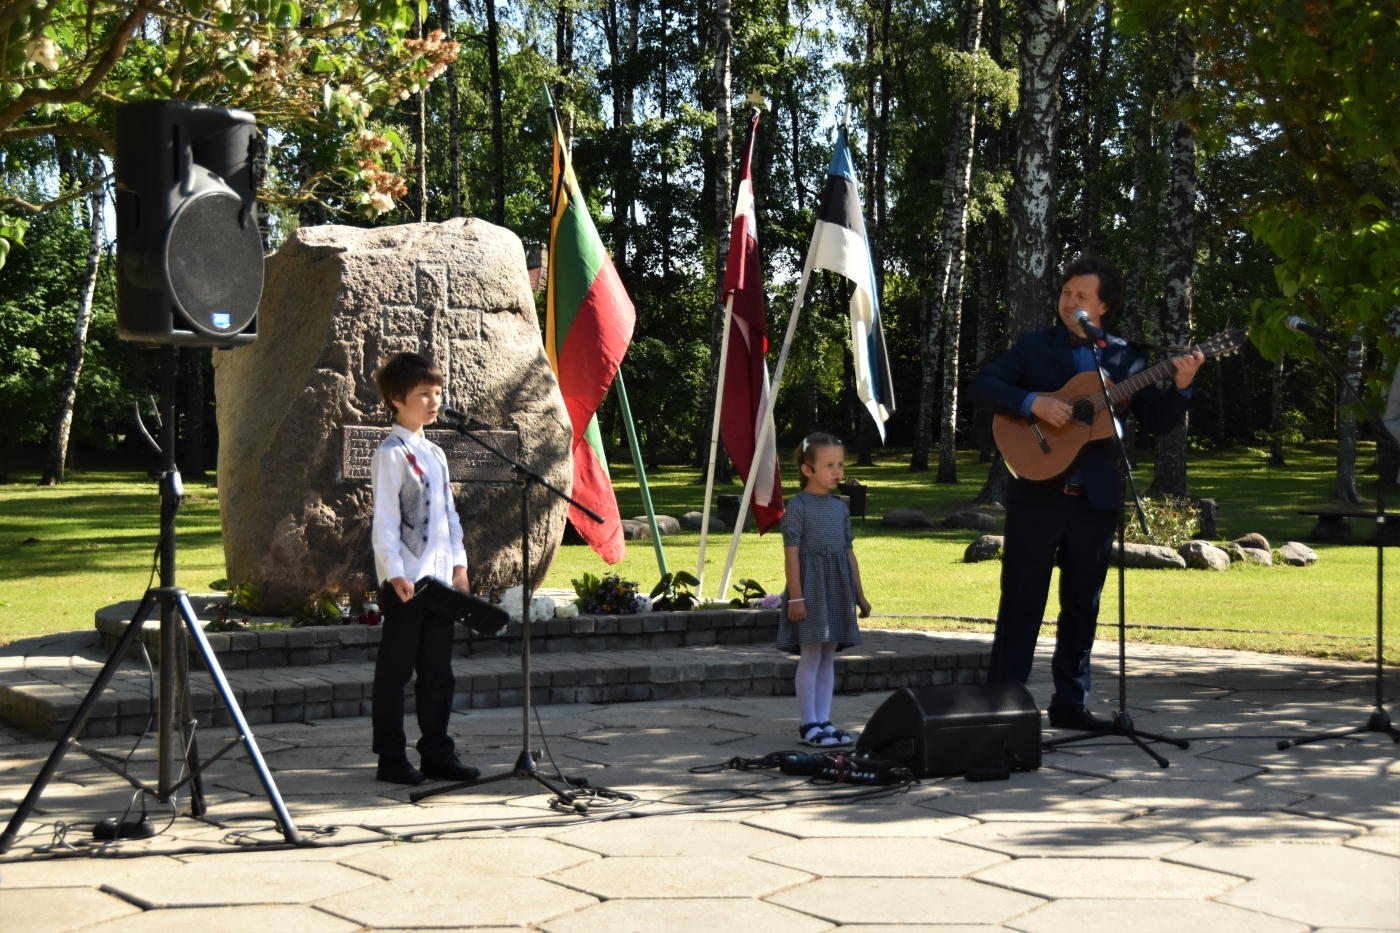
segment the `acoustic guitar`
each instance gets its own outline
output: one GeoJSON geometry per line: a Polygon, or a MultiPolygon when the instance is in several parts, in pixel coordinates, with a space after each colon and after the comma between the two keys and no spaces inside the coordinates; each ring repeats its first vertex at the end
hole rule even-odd
{"type": "MultiPolygon", "coordinates": [[[[1033,481],[1059,480],[1075,467],[1084,448],[1091,443],[1112,438],[1114,431],[1097,375],[1090,371],[1075,375],[1058,391],[1044,394],[1062,401],[1073,407],[1073,417],[1063,427],[1054,427],[1033,417],[1029,419],[997,413],[993,420],[993,435],[1007,465],[1016,476],[1033,481]]],[[[1147,386],[1174,375],[1175,369],[1169,358],[1116,385],[1109,381],[1109,397],[1115,410],[1122,410],[1134,394],[1147,386]]],[[[1208,357],[1230,354],[1243,344],[1247,333],[1241,329],[1233,329],[1219,334],[1193,348],[1208,357]]]]}

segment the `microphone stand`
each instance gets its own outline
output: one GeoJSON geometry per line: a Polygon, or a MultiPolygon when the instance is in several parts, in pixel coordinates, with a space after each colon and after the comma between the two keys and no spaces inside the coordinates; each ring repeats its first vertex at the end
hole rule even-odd
{"type": "MultiPolygon", "coordinates": [[[[1280,750],[1335,738],[1340,738],[1371,732],[1377,732],[1389,735],[1394,742],[1400,743],[1400,730],[1395,727],[1383,705],[1383,604],[1385,527],[1387,516],[1385,510],[1385,476],[1378,474],[1375,515],[1376,571],[1376,638],[1375,705],[1364,725],[1350,729],[1320,733],[1296,740],[1279,740],[1276,747],[1280,750]]],[[[1318,335],[1310,333],[1319,356],[1323,359],[1340,385],[1378,429],[1378,444],[1384,441],[1400,452],[1400,444],[1384,425],[1374,410],[1346,377],[1333,359],[1323,348],[1318,335]]]]}
{"type": "Polygon", "coordinates": [[[1128,711],[1126,694],[1125,529],[1126,519],[1125,504],[1127,488],[1132,490],[1137,519],[1145,536],[1149,531],[1123,438],[1122,428],[1114,413],[1100,354],[1101,335],[1089,341],[1100,386],[1103,403],[1114,430],[1114,443],[1119,454],[1118,467],[1120,484],[1117,513],[1118,557],[1118,671],[1119,705],[1110,722],[1098,730],[1043,742],[1042,747],[1050,751],[1062,746],[1112,735],[1128,738],[1164,768],[1169,767],[1169,761],[1146,744],[1143,739],[1172,744],[1184,750],[1189,747],[1189,741],[1141,731],[1135,727],[1128,711]]]}
{"type": "Polygon", "coordinates": [[[473,419],[464,419],[453,425],[456,431],[491,453],[511,467],[521,492],[521,554],[522,576],[521,662],[522,678],[522,744],[520,754],[511,770],[469,781],[453,783],[410,794],[410,800],[416,802],[429,797],[483,785],[510,780],[527,780],[535,782],[554,794],[561,801],[572,805],[578,813],[587,813],[587,806],[572,793],[556,785],[551,779],[568,783],[568,779],[558,774],[547,776],[540,773],[530,744],[531,728],[531,613],[532,599],[529,541],[529,498],[531,486],[539,486],[554,496],[568,502],[598,524],[603,524],[603,518],[551,484],[540,474],[508,455],[476,432],[473,428],[488,427],[473,419]]]}

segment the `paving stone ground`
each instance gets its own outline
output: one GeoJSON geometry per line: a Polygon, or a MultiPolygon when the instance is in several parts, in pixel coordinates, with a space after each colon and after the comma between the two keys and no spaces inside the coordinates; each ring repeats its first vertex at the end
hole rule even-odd
{"type": "MultiPolygon", "coordinates": [[[[409,790],[375,782],[367,718],[263,724],[256,734],[295,818],[302,827],[341,827],[317,848],[263,850],[239,843],[275,841],[253,772],[232,754],[212,766],[206,782],[215,825],[179,815],[156,840],[93,851],[81,823],[120,812],[132,797],[123,781],[79,755],[68,760],[0,872],[0,931],[332,931],[434,929],[585,931],[941,931],[1297,931],[1400,930],[1400,747],[1378,734],[1279,752],[1277,738],[1360,723],[1370,708],[1370,681],[1366,667],[1268,655],[1132,645],[1130,710],[1141,728],[1190,738],[1190,750],[1160,747],[1172,765],[1162,770],[1132,745],[1110,740],[1047,754],[1042,769],[997,783],[929,780],[895,796],[858,804],[783,807],[798,780],[761,772],[690,773],[698,765],[794,747],[797,718],[791,697],[700,697],[635,703],[554,705],[539,710],[550,751],[562,770],[641,796],[640,818],[582,819],[549,810],[546,795],[514,781],[410,804],[409,790]],[[59,821],[74,825],[66,840],[93,857],[57,858],[43,854],[59,821]]],[[[454,713],[452,727],[467,760],[490,772],[508,768],[518,750],[519,710],[475,709],[454,713]]],[[[7,819],[52,746],[12,729],[0,732],[0,817],[7,819]]],[[[887,694],[837,696],[836,720],[854,732],[887,694]]],[[[1111,709],[1117,692],[1108,665],[1099,665],[1095,709],[1111,709]]],[[[1048,697],[1047,655],[1040,655],[1031,689],[1043,704],[1048,697]]],[[[124,754],[130,736],[89,742],[124,754]]],[[[201,731],[201,748],[215,750],[223,730],[201,731]]],[[[133,759],[150,771],[155,751],[144,746],[133,759]]],[[[968,635],[968,650],[986,650],[985,638],[968,635]]],[[[164,828],[171,815],[152,809],[152,820],[164,828]]]]}

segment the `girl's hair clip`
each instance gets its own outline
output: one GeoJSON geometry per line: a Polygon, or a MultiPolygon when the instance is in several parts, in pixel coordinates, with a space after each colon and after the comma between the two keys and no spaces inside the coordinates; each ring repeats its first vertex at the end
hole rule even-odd
{"type": "Polygon", "coordinates": [[[809,444],[809,439],[804,437],[802,444],[802,449],[804,453],[808,450],[809,444]]]}

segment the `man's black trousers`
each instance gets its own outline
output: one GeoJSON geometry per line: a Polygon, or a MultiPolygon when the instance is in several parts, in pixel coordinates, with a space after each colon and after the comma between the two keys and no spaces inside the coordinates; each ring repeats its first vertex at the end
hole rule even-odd
{"type": "Polygon", "coordinates": [[[1094,640],[1101,597],[1117,524],[1115,512],[1096,509],[1085,495],[1057,491],[1028,498],[1013,498],[1007,510],[1001,574],[1001,596],[988,678],[989,682],[1027,682],[1046,605],[1053,568],[1060,567],[1060,609],[1052,671],[1054,691],[1050,706],[1084,706],[1090,687],[1090,656],[1094,640]]]}
{"type": "Polygon", "coordinates": [[[416,713],[421,733],[417,748],[424,762],[442,761],[451,757],[454,751],[454,743],[447,730],[455,684],[451,663],[455,623],[427,612],[418,600],[401,601],[391,585],[381,586],[379,597],[383,616],[383,634],[376,661],[372,700],[373,751],[384,756],[404,756],[406,744],[404,729],[404,688],[416,671],[416,713]]]}

